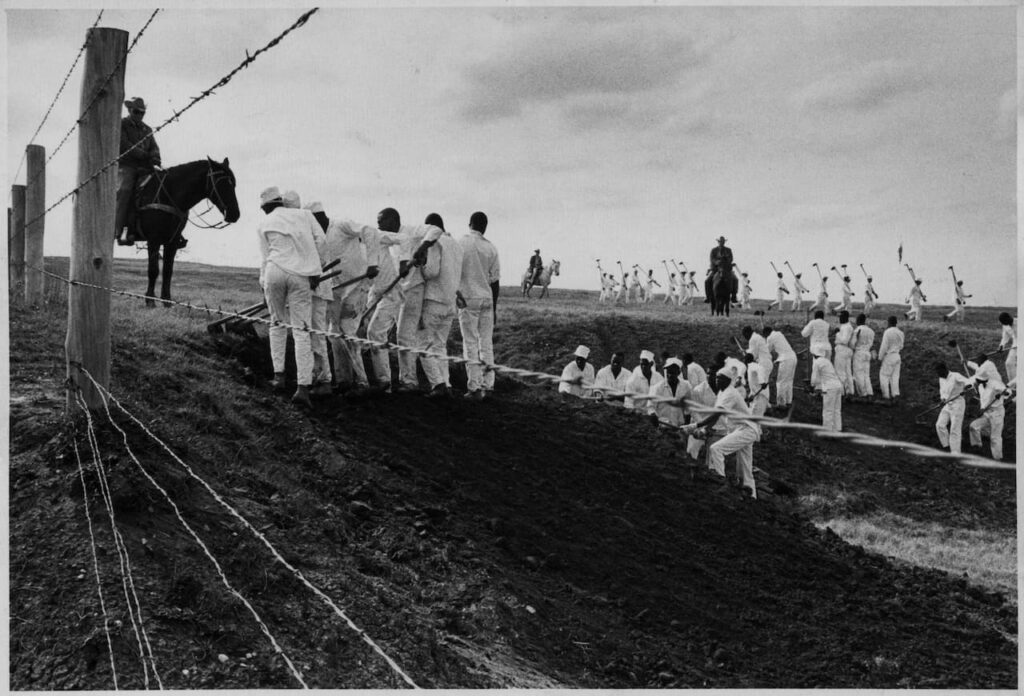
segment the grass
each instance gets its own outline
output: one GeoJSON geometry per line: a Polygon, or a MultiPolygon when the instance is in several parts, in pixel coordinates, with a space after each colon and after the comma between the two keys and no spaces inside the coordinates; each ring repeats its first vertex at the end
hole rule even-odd
{"type": "Polygon", "coordinates": [[[971,582],[1005,593],[1012,603],[1016,603],[1017,573],[1016,538],[994,531],[961,529],[936,523],[924,523],[887,512],[878,512],[859,517],[839,517],[817,521],[819,527],[828,527],[849,543],[861,546],[868,550],[918,566],[938,569],[956,576],[966,576],[971,582]]]}

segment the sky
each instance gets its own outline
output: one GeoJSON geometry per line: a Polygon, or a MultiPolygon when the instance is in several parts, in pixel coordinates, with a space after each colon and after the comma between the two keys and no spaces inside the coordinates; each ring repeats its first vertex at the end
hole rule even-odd
{"type": "MultiPolygon", "coordinates": [[[[455,236],[464,234],[470,214],[481,209],[491,219],[487,234],[500,251],[503,284],[517,284],[534,248],[562,265],[553,287],[598,289],[597,259],[606,271],[639,264],[665,284],[663,260],[676,259],[702,276],[716,238],[724,235],[741,270],[749,273],[756,297],[774,297],[773,261],[791,283],[784,260],[817,286],[815,269],[847,264],[859,297],[865,265],[883,302],[903,302],[912,283],[896,252],[921,276],[931,304],[952,304],[951,263],[975,305],[1017,304],[1016,10],[1013,6],[819,7],[641,6],[327,7],[157,136],[166,166],[202,158],[231,159],[243,218],[224,230],[189,229],[184,261],[256,267],[259,191],[272,184],[323,203],[329,215],[375,224],[377,211],[390,205],[415,224],[437,211],[455,236]]],[[[158,125],[292,23],[307,7],[214,10],[172,5],[158,14],[127,59],[125,93],[147,100],[149,125],[158,125]]],[[[96,17],[97,10],[7,9],[6,170],[9,190],[27,145],[96,17]]],[[[50,154],[79,115],[81,63],[35,141],[50,154]]],[[[74,136],[47,166],[47,204],[75,187],[77,141],[74,136]]],[[[46,217],[46,255],[69,254],[72,203],[69,199],[46,217]]],[[[124,28],[132,41],[153,9],[105,10],[100,26],[124,28]]],[[[144,258],[144,250],[116,248],[116,256],[144,258]]]]}

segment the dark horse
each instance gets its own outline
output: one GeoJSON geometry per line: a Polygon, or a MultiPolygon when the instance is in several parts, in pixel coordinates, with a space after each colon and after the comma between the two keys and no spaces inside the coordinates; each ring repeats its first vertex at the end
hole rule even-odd
{"type": "Polygon", "coordinates": [[[711,289],[711,293],[708,297],[711,304],[712,315],[722,315],[729,316],[730,312],[730,298],[732,290],[732,276],[731,269],[727,272],[720,268],[713,273],[710,285],[711,289]]]}
{"type": "Polygon", "coordinates": [[[221,163],[208,158],[168,168],[164,173],[155,173],[141,183],[138,191],[136,220],[137,236],[146,241],[148,253],[148,273],[147,306],[155,306],[155,284],[160,272],[161,247],[163,259],[163,271],[161,299],[171,300],[170,288],[175,258],[190,209],[206,198],[222,213],[226,224],[239,220],[240,213],[235,191],[236,180],[227,158],[221,163]]]}

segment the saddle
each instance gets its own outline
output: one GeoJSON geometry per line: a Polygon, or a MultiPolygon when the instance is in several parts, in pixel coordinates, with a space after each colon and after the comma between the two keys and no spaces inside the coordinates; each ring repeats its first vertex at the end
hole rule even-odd
{"type": "Polygon", "coordinates": [[[166,177],[166,172],[153,170],[138,178],[133,193],[129,224],[136,243],[146,242],[146,237],[142,227],[139,213],[145,210],[156,210],[173,215],[183,220],[187,218],[188,213],[181,211],[174,206],[160,202],[161,195],[164,191],[164,181],[166,177]]]}

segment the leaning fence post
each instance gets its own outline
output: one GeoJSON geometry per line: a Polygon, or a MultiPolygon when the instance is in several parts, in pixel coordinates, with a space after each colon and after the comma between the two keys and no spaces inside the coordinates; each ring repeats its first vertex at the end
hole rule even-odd
{"type": "MultiPolygon", "coordinates": [[[[79,129],[78,181],[85,181],[119,155],[121,106],[124,95],[124,65],[128,34],[122,30],[107,28],[91,29],[85,57],[85,72],[82,83],[81,110],[89,109],[81,118],[79,129]],[[88,108],[97,93],[96,101],[88,108]]],[[[68,293],[68,326],[66,342],[67,374],[72,384],[79,386],[88,409],[103,407],[103,396],[89,378],[80,373],[79,366],[88,371],[100,386],[108,388],[110,373],[110,318],[111,294],[105,290],[72,284],[68,293]]],[[[107,288],[111,286],[117,170],[113,165],[83,186],[75,196],[69,274],[71,280],[107,288]]],[[[75,393],[72,387],[67,393],[68,411],[76,411],[75,393]]]]}
{"type": "Polygon", "coordinates": [[[45,225],[46,160],[44,147],[39,145],[28,145],[26,149],[26,186],[25,209],[26,223],[24,233],[24,263],[25,299],[28,306],[42,304],[44,285],[44,275],[39,269],[43,268],[44,231],[45,225]]]}
{"type": "Polygon", "coordinates": [[[25,217],[26,189],[25,185],[12,185],[11,190],[12,203],[9,236],[9,297],[11,302],[20,302],[23,297],[25,246],[25,217]]]}

